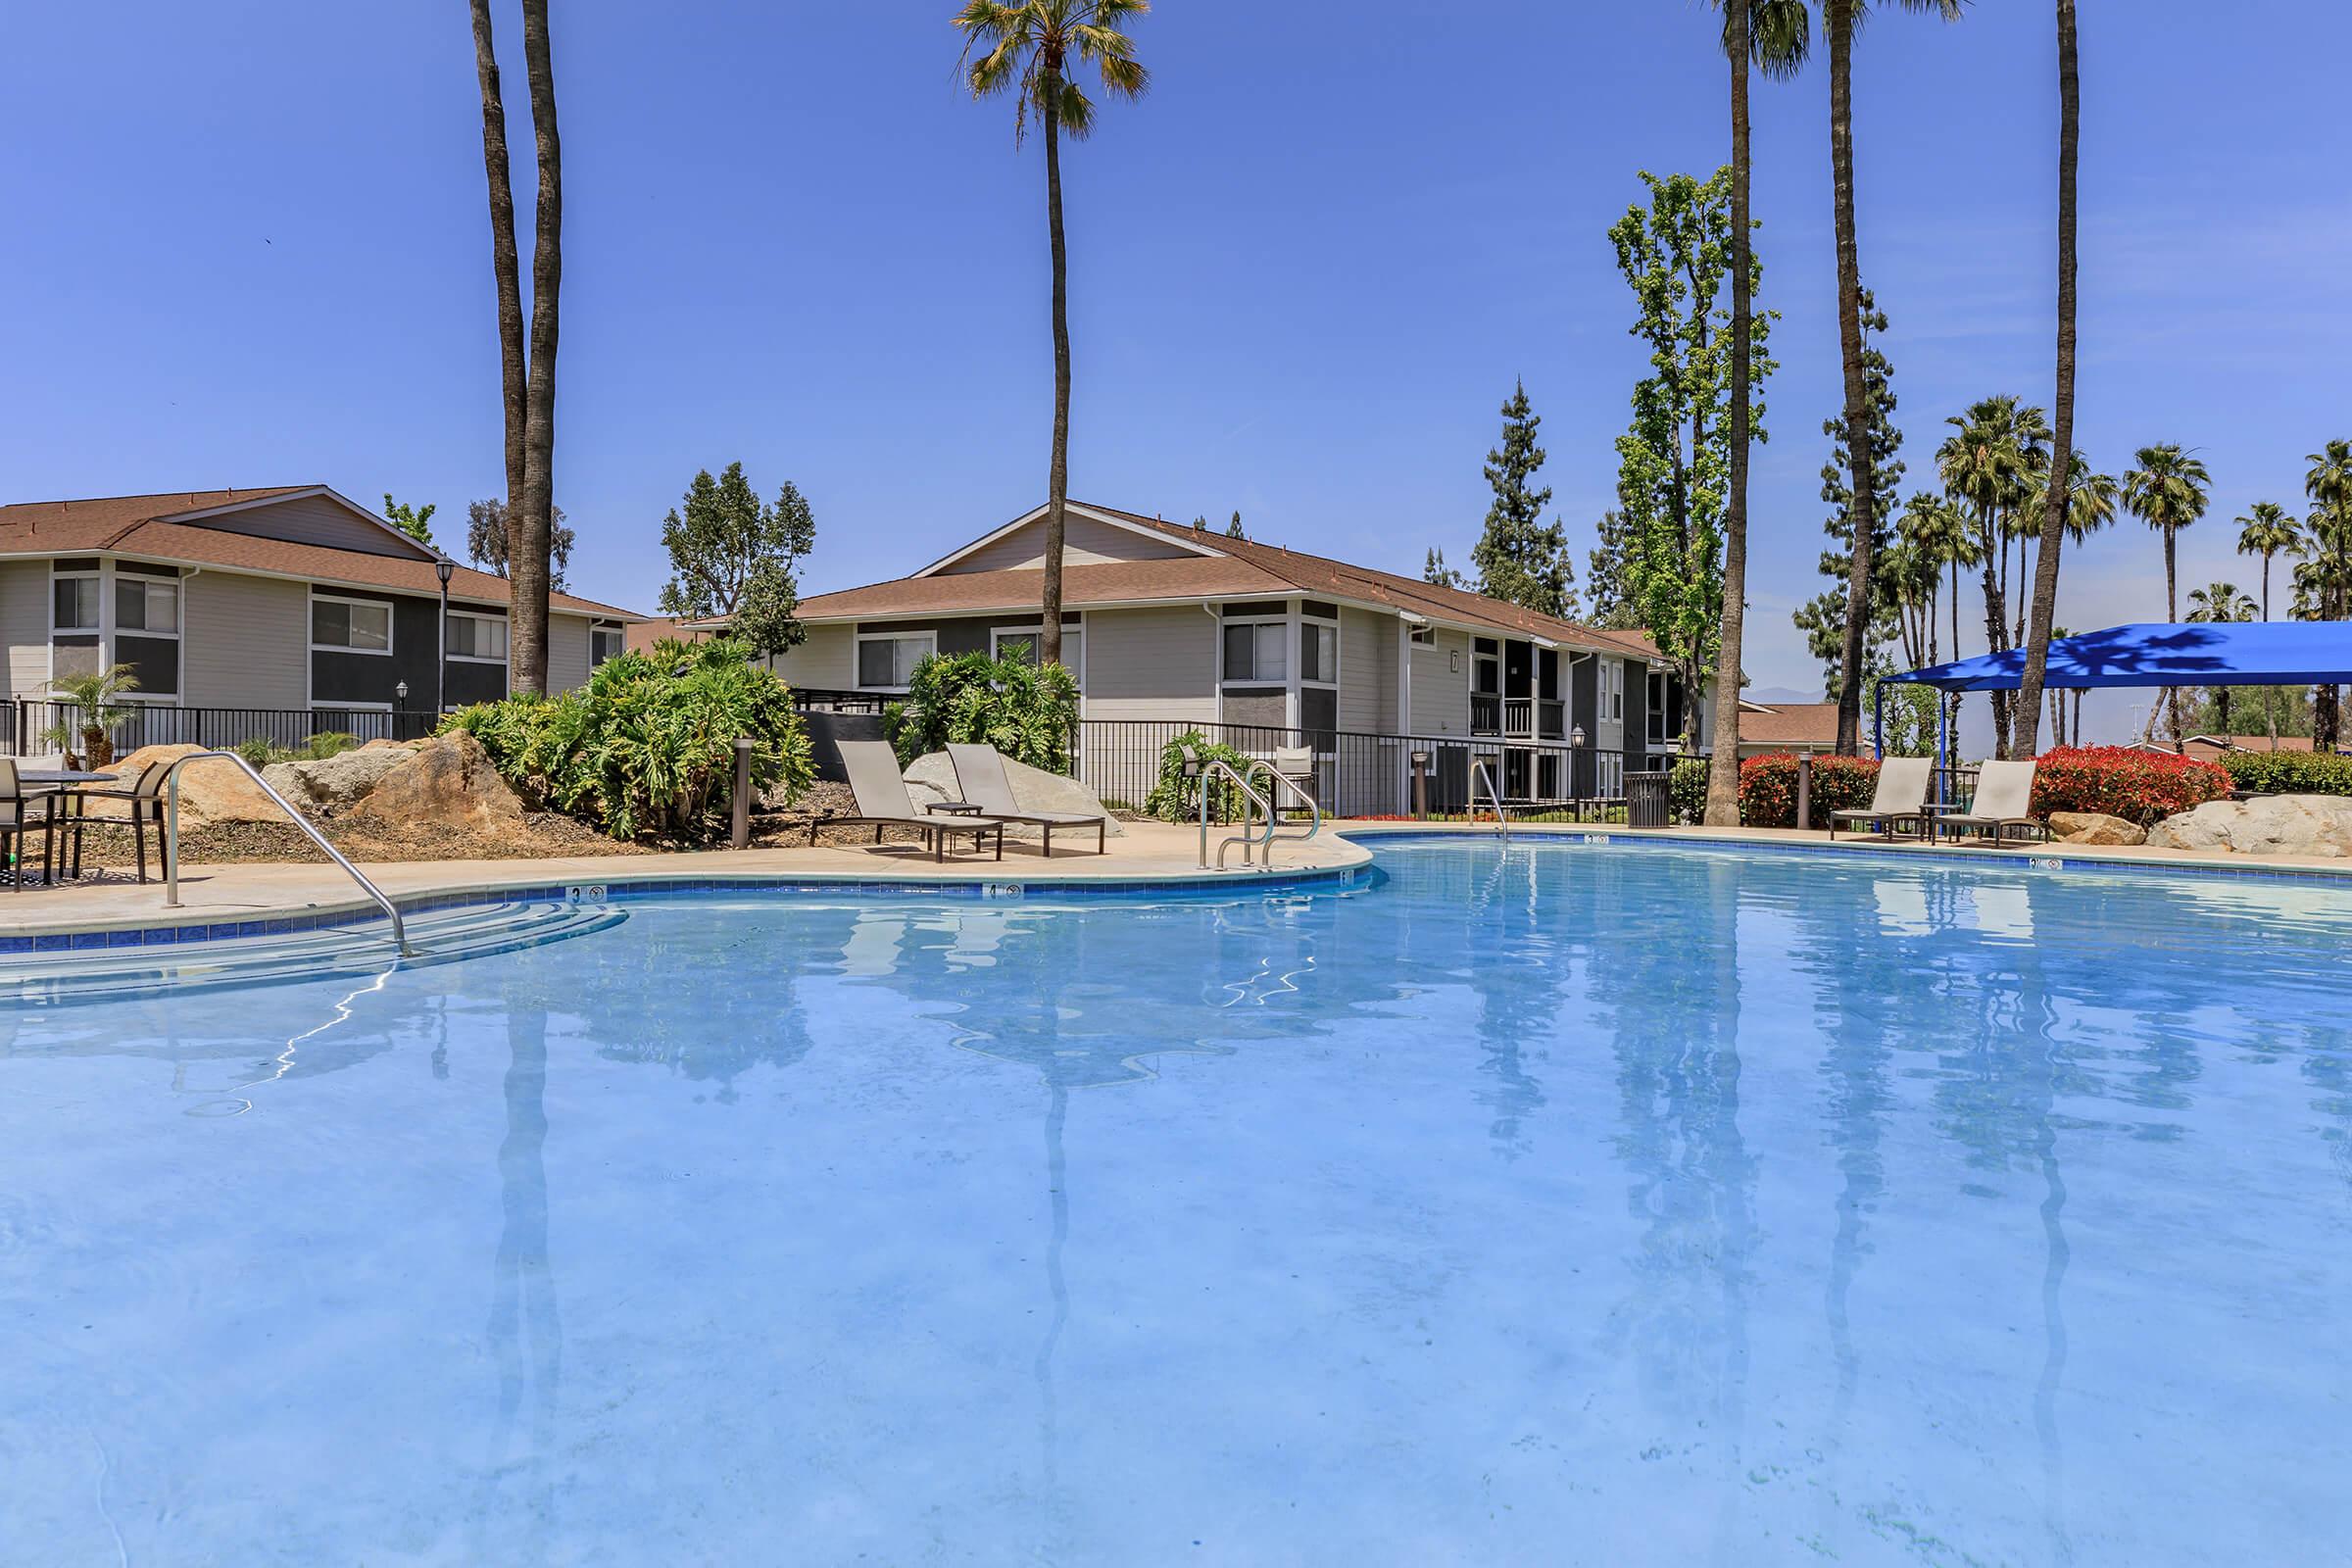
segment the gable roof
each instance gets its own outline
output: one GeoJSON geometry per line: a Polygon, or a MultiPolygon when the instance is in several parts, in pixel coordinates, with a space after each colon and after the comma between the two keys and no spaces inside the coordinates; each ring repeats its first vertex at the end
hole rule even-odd
{"type": "MultiPolygon", "coordinates": [[[[435,597],[440,590],[434,564],[440,555],[322,485],[187,492],[0,506],[0,556],[112,553],[198,566],[211,566],[435,597]],[[400,552],[387,554],[280,540],[205,525],[205,519],[232,510],[313,495],[325,495],[390,533],[400,552]]],[[[502,577],[458,564],[449,583],[451,599],[504,607],[511,602],[511,585],[502,577]]],[[[637,618],[633,612],[561,592],[550,592],[551,609],[621,619],[637,618]]]]}
{"type": "MultiPolygon", "coordinates": [[[[1108,523],[1176,541],[1196,554],[1179,558],[1066,565],[1063,602],[1071,609],[1271,594],[1328,598],[1400,612],[1420,619],[1643,658],[1655,657],[1654,645],[1642,633],[1592,627],[1545,615],[1464,590],[1446,588],[1397,574],[1185,526],[1097,504],[1071,501],[1069,510],[1108,523]]],[[[1044,573],[1036,568],[943,574],[938,568],[1044,514],[1041,506],[909,576],[805,599],[798,612],[805,621],[883,617],[1037,609],[1044,573]]]]}
{"type": "Polygon", "coordinates": [[[1739,722],[1740,744],[1798,744],[1835,745],[1837,735],[1838,704],[1834,702],[1757,704],[1742,698],[1739,722]]]}

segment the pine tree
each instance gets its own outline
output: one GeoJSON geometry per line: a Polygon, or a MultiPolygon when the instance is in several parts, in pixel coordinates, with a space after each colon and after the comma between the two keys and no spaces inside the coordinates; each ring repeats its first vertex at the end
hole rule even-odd
{"type": "Polygon", "coordinates": [[[1587,584],[1592,597],[1589,618],[1594,626],[1616,629],[1638,629],[1642,621],[1627,585],[1627,555],[1633,544],[1633,530],[1618,510],[1604,511],[1595,527],[1597,546],[1589,552],[1587,584]]]}
{"type": "Polygon", "coordinates": [[[1501,446],[1488,454],[1483,472],[1495,495],[1472,557],[1479,575],[1478,592],[1546,615],[1569,618],[1580,613],[1573,586],[1574,572],[1562,523],[1542,524],[1541,514],[1553,494],[1549,487],[1534,488],[1531,482],[1547,456],[1537,440],[1540,421],[1520,382],[1500,409],[1504,422],[1501,446]]]}
{"type": "MultiPolygon", "coordinates": [[[[1892,417],[1898,402],[1891,389],[1891,365],[1871,337],[1887,329],[1888,319],[1866,287],[1860,293],[1865,397],[1870,436],[1876,525],[1873,531],[1870,638],[1864,652],[1866,669],[1884,663],[1883,649],[1895,637],[1900,612],[1898,574],[1876,564],[1889,563],[1903,464],[1896,456],[1903,438],[1892,417]]],[[[1831,455],[1821,470],[1821,499],[1833,508],[1823,526],[1834,546],[1821,552],[1818,569],[1832,586],[1792,613],[1795,625],[1806,633],[1810,651],[1825,662],[1827,690],[1835,701],[1842,661],[1853,537],[1851,466],[1846,440],[1846,423],[1841,414],[1823,420],[1823,433],[1831,438],[1831,455]]]]}
{"type": "Polygon", "coordinates": [[[1237,509],[1233,512],[1226,533],[1228,537],[1246,540],[1247,536],[1243,529],[1241,512],[1237,509]]]}
{"type": "Polygon", "coordinates": [[[1424,581],[1434,585],[1456,589],[1466,589],[1468,585],[1462,573],[1446,565],[1442,551],[1432,547],[1427,553],[1424,573],[1424,581]]]}

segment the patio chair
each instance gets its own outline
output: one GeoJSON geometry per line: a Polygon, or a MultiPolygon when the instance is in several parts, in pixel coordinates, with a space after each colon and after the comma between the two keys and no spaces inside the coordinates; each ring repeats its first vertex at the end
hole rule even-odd
{"type": "Polygon", "coordinates": [[[872,825],[875,829],[875,844],[882,844],[885,831],[893,827],[911,829],[921,834],[935,860],[944,860],[947,841],[955,833],[971,834],[975,854],[993,833],[997,859],[1003,859],[1003,822],[984,815],[950,816],[916,811],[891,747],[885,742],[845,740],[835,743],[857,805],[856,814],[810,820],[809,843],[814,846],[820,826],[872,825]]]}
{"type": "MultiPolygon", "coordinates": [[[[171,767],[159,761],[143,768],[129,789],[73,789],[61,797],[74,807],[73,814],[59,820],[56,831],[62,836],[71,833],[71,875],[79,876],[82,833],[86,828],[127,826],[133,838],[138,882],[147,883],[146,836],[149,825],[154,830],[158,875],[170,875],[163,792],[171,767]],[[125,802],[126,815],[90,816],[83,803],[100,800],[125,802]]],[[[64,863],[67,850],[60,846],[60,860],[64,863]]]]}
{"type": "Polygon", "coordinates": [[[1870,806],[1866,808],[1845,808],[1830,811],[1830,839],[1835,841],[1839,824],[1868,824],[1879,829],[1886,837],[1893,838],[1897,825],[1908,820],[1918,829],[1925,814],[1925,799],[1931,778],[1932,760],[1925,758],[1893,758],[1883,760],[1870,806]]]}
{"type": "Polygon", "coordinates": [[[1042,827],[1042,853],[1050,858],[1054,826],[1096,827],[1098,837],[1097,854],[1104,854],[1108,816],[1102,812],[1027,811],[1017,806],[1001,755],[991,747],[971,744],[951,744],[947,747],[962,799],[988,816],[1009,822],[1042,827]]]}
{"type": "MultiPolygon", "coordinates": [[[[2048,839],[2047,826],[2029,814],[2035,767],[2033,760],[1989,761],[1983,763],[1970,810],[1964,813],[1946,813],[1938,821],[1953,830],[1972,829],[1991,831],[1990,847],[2002,848],[2012,828],[2034,830],[2044,840],[2048,839]]],[[[2027,842],[2021,834],[2017,842],[2027,842]]]]}
{"type": "Polygon", "coordinates": [[[24,885],[24,860],[28,836],[39,832],[43,842],[43,882],[49,882],[53,848],[53,798],[41,793],[25,796],[15,758],[0,758],[0,852],[6,853],[14,890],[21,891],[24,885]],[[42,814],[35,817],[36,806],[42,814]]]}

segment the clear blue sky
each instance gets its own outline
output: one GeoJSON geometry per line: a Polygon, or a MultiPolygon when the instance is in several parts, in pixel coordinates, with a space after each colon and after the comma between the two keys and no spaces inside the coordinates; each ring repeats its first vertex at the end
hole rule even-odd
{"type": "MultiPolygon", "coordinates": [[[[1431,543],[1465,559],[1487,501],[1479,466],[1514,375],[1543,413],[1556,505],[1583,548],[1609,493],[1638,353],[1603,231],[1637,192],[1636,170],[1709,169],[1725,155],[1724,76],[1703,6],[1166,0],[1136,30],[1156,85],[1141,105],[1113,105],[1066,166],[1076,345],[1073,493],[1178,518],[1242,511],[1256,536],[1414,572],[1431,543]]],[[[568,0],[555,18],[567,198],[557,494],[580,532],[579,590],[648,609],[665,572],[656,528],[696,467],[740,458],[762,490],[798,481],[820,523],[809,589],[892,576],[1043,499],[1050,391],[1041,151],[1014,149],[1008,103],[972,104],[956,84],[949,0],[645,4],[568,0]]],[[[386,489],[453,519],[501,485],[495,347],[475,81],[463,0],[366,5],[265,0],[17,8],[0,73],[0,284],[7,298],[0,489],[11,499],[321,480],[372,505],[386,489]]],[[[2254,580],[2228,520],[2259,497],[2298,502],[2303,453],[2352,429],[2352,205],[2341,74],[2352,19],[2336,7],[2251,0],[2219,25],[2209,4],[2084,5],[2081,442],[2103,468],[2151,439],[2196,446],[2216,475],[2213,515],[2184,541],[2183,581],[2254,580]]],[[[1858,47],[1863,266],[1884,306],[1916,481],[1946,415],[1997,389],[2048,400],[2055,105],[2050,5],[1981,0],[1958,25],[1882,14],[1858,47]]],[[[1755,475],[1750,673],[1759,687],[1819,687],[1788,611],[1816,588],[1822,420],[1838,404],[1824,71],[1757,89],[1756,208],[1782,364],[1755,475]]],[[[2072,562],[2061,618],[2080,627],[2162,614],[2156,540],[2128,519],[2072,562]]],[[[518,155],[528,150],[516,9],[498,4],[518,155]]]]}

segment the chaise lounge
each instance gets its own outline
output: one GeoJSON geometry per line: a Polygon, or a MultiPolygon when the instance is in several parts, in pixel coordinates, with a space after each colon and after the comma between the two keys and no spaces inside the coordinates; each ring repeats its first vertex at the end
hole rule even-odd
{"type": "Polygon", "coordinates": [[[857,806],[857,814],[810,820],[809,844],[814,847],[819,827],[868,825],[875,827],[875,845],[881,845],[885,831],[895,826],[920,832],[935,860],[944,860],[948,839],[956,834],[970,834],[975,854],[994,836],[995,858],[1002,861],[1004,822],[985,815],[947,816],[916,811],[891,747],[882,741],[843,741],[836,743],[857,806]]]}
{"type": "Polygon", "coordinates": [[[971,744],[951,744],[947,747],[962,799],[988,816],[1006,822],[1041,826],[1043,839],[1042,854],[1051,858],[1054,827],[1094,827],[1097,832],[1097,854],[1104,854],[1108,819],[1104,812],[1027,811],[1018,808],[1001,755],[991,747],[971,744]]]}
{"type": "Polygon", "coordinates": [[[1841,808],[1829,813],[1830,838],[1834,842],[1839,825],[1866,824],[1891,839],[1901,823],[1909,821],[1917,832],[1925,816],[1925,799],[1931,776],[1931,760],[1925,758],[1894,758],[1884,760],[1868,808],[1841,808]]]}
{"type": "MultiPolygon", "coordinates": [[[[1956,838],[1961,829],[1990,830],[1990,847],[1998,849],[2008,842],[2010,828],[2030,830],[2045,840],[2049,837],[2046,825],[2029,814],[2035,767],[2033,760],[1992,760],[1982,763],[1978,785],[1969,812],[1944,814],[1939,824],[1952,830],[1956,838]]],[[[2029,841],[2021,834],[2015,842],[2023,844],[2029,841]]]]}

